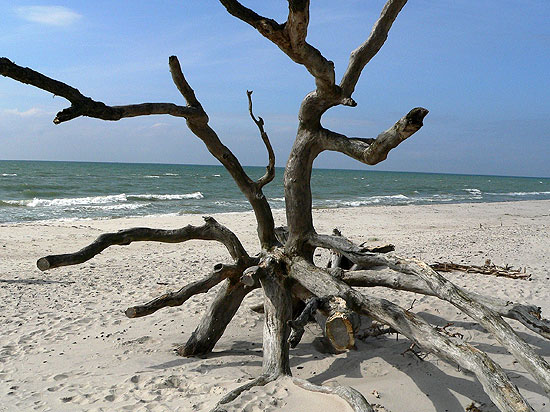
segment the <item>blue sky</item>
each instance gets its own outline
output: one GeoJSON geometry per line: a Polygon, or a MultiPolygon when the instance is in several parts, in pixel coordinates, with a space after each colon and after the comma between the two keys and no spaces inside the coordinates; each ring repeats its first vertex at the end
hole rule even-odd
{"type": "MultiPolygon", "coordinates": [[[[399,16],[382,51],[366,67],[355,91],[356,108],[340,107],[328,111],[322,123],[328,128],[351,136],[372,137],[385,130],[412,108],[420,105],[430,110],[423,129],[392,152],[387,160],[373,169],[386,170],[536,176],[550,176],[550,2],[546,0],[410,0],[399,16]]],[[[178,55],[185,74],[210,117],[213,128],[245,165],[265,165],[267,156],[257,132],[247,113],[246,89],[254,90],[255,113],[263,117],[276,152],[278,166],[284,165],[295,135],[300,100],[315,86],[310,75],[249,26],[231,17],[217,1],[63,1],[53,2],[0,0],[0,55],[78,88],[84,94],[111,105],[151,101],[183,103],[170,78],[167,56],[178,55]]],[[[166,116],[152,116],[108,122],[83,117],[55,127],[52,121],[56,112],[67,106],[66,100],[0,76],[0,159],[70,160],[216,164],[201,142],[188,131],[183,120],[166,116]]],[[[366,38],[384,3],[378,0],[334,2],[313,0],[308,40],[336,65],[337,78],[341,78],[351,51],[366,38]]],[[[286,15],[286,1],[242,1],[264,15],[283,21],[286,15]]],[[[337,153],[323,153],[315,163],[316,167],[349,168],[371,168],[337,153]]]]}

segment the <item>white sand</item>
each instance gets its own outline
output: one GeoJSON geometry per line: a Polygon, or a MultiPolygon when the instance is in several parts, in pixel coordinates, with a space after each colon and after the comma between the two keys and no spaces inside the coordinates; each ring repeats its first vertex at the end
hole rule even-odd
{"type": "MultiPolygon", "coordinates": [[[[180,307],[164,309],[144,318],[127,319],[123,310],[203,277],[216,262],[229,260],[224,248],[214,242],[193,241],[182,244],[137,243],[124,247],[114,246],[82,265],[55,269],[42,273],[35,266],[36,259],[45,255],[76,251],[103,232],[138,226],[169,228],[202,223],[200,216],[187,215],[149,218],[0,225],[0,411],[180,411],[209,410],[228,391],[257,376],[261,369],[261,338],[263,317],[248,308],[261,300],[259,290],[248,297],[211,355],[204,359],[176,357],[172,345],[186,341],[214,293],[197,295],[180,307]]],[[[415,256],[430,262],[443,260],[479,264],[490,258],[496,264],[526,267],[532,275],[530,282],[475,274],[452,273],[447,275],[454,283],[483,293],[541,306],[546,317],[550,316],[550,200],[506,203],[383,207],[317,210],[314,215],[318,232],[330,233],[335,226],[357,242],[370,240],[373,244],[394,243],[400,256],[415,256]]],[[[358,350],[336,355],[327,354],[320,343],[318,326],[311,325],[299,347],[291,351],[292,374],[317,384],[354,386],[382,411],[402,412],[463,411],[473,400],[485,412],[496,411],[474,377],[429,355],[424,363],[405,351],[410,343],[404,338],[391,335],[358,342],[358,350]]],[[[415,299],[412,310],[438,326],[454,321],[450,330],[464,334],[465,339],[500,363],[534,408],[541,411],[548,400],[534,382],[492,338],[452,306],[435,299],[409,293],[401,293],[379,289],[368,291],[388,298],[408,308],[415,299]]],[[[283,381],[252,390],[234,402],[229,410],[334,411],[347,409],[339,398],[307,392],[283,381]]],[[[255,224],[251,213],[216,214],[216,219],[238,233],[250,254],[256,253],[255,224]]],[[[550,361],[550,342],[512,322],[520,334],[550,361]]],[[[283,224],[283,212],[277,211],[277,224],[283,224]]]]}

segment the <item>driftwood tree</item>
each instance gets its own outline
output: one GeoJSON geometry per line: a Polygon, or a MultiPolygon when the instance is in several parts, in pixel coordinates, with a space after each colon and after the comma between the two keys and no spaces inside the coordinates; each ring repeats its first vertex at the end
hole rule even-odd
{"type": "MultiPolygon", "coordinates": [[[[515,319],[546,338],[550,338],[550,323],[540,317],[540,308],[482,296],[460,289],[422,261],[393,255],[393,247],[373,248],[355,244],[338,233],[327,235],[318,234],[313,225],[310,180],[313,161],[323,150],[338,151],[370,166],[383,161],[390,151],[421,128],[428,109],[414,108],[387,130],[374,138],[349,137],[323,127],[320,120],[326,111],[338,105],[357,106],[352,96],[363,68],[381,48],[395,19],[407,0],[388,0],[367,39],[351,53],[348,66],[339,84],[335,78],[334,64],[306,41],[309,19],[309,0],[288,0],[288,19],[282,24],[258,14],[235,0],[219,0],[230,14],[250,25],[279,48],[295,62],[305,67],[315,80],[316,88],[303,99],[298,115],[298,130],[285,170],[284,181],[287,227],[275,227],[271,209],[261,189],[274,178],[275,157],[262,118],[254,117],[249,91],[249,110],[268,152],[269,160],[265,175],[255,181],[246,174],[239,161],[208,124],[208,116],[185,77],[175,56],[169,57],[169,65],[174,82],[187,104],[149,103],[120,106],[110,106],[85,96],[71,86],[15,64],[6,58],[0,59],[0,73],[17,81],[32,85],[67,99],[72,105],[57,114],[53,122],[57,124],[82,116],[108,120],[156,114],[165,114],[185,118],[188,128],[202,140],[212,155],[225,167],[249,202],[255,214],[261,251],[253,257],[246,251],[235,234],[208,216],[202,226],[188,226],[174,230],[135,228],[102,235],[93,243],[74,253],[47,256],[37,260],[38,269],[43,270],[85,262],[112,245],[127,245],[136,241],[183,242],[192,239],[214,240],[223,243],[233,260],[231,264],[217,264],[206,278],[144,304],[128,308],[125,313],[130,318],[146,316],[164,307],[181,305],[192,296],[223,282],[214,300],[188,341],[177,350],[183,356],[205,355],[211,352],[247,294],[257,288],[263,288],[265,320],[263,340],[263,373],[254,380],[228,394],[220,400],[215,410],[224,410],[224,405],[252,387],[291,376],[289,364],[289,347],[299,343],[304,325],[316,312],[327,316],[325,331],[335,347],[344,348],[353,344],[357,314],[369,317],[406,336],[419,347],[474,373],[488,395],[501,411],[512,412],[533,410],[501,368],[484,353],[461,340],[451,337],[414,314],[387,300],[373,297],[354,287],[381,286],[432,295],[449,302],[474,319],[497,339],[533,377],[546,392],[550,394],[550,366],[526,344],[502,318],[515,319]],[[316,248],[329,249],[333,254],[330,264],[322,268],[312,262],[316,248]],[[381,267],[391,268],[391,276],[375,269],[381,267]]],[[[290,378],[306,389],[334,394],[343,398],[357,411],[373,411],[360,392],[345,387],[329,388],[290,378]]]]}

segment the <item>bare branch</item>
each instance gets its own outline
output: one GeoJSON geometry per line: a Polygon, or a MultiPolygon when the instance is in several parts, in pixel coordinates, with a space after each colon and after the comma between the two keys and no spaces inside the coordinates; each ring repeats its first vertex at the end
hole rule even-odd
{"type": "MultiPolygon", "coordinates": [[[[437,296],[421,278],[409,274],[392,271],[392,272],[381,270],[371,269],[366,270],[338,271],[340,272],[331,271],[334,276],[351,286],[362,287],[373,287],[378,286],[417,293],[432,296],[437,296]]],[[[541,312],[540,307],[528,304],[522,304],[506,300],[499,299],[495,297],[481,295],[474,292],[467,292],[476,300],[496,312],[501,316],[519,321],[523,325],[547,339],[550,339],[550,321],[541,318],[541,312]]]]}
{"type": "Polygon", "coordinates": [[[217,264],[209,276],[199,281],[187,285],[175,292],[171,292],[154,299],[147,303],[126,309],[125,313],[127,317],[132,318],[142,317],[153,313],[164,307],[170,307],[179,306],[186,302],[191,296],[209,291],[213,287],[228,277],[234,277],[239,275],[242,269],[235,265],[229,265],[217,264]]]}
{"type": "Polygon", "coordinates": [[[383,45],[387,38],[390,29],[397,16],[408,0],[388,0],[383,9],[379,18],[373,27],[371,33],[366,41],[351,53],[349,63],[340,85],[344,97],[351,97],[363,69],[368,62],[376,55],[383,45]]]}
{"type": "Polygon", "coordinates": [[[273,180],[275,176],[275,155],[271,144],[268,136],[264,129],[264,120],[260,117],[256,118],[253,113],[252,104],[252,100],[251,96],[253,92],[251,91],[247,91],[247,94],[249,106],[249,112],[252,119],[257,126],[260,132],[261,137],[265,145],[268,152],[268,165],[266,168],[266,173],[262,177],[258,179],[256,183],[260,188],[264,186],[273,180]]]}
{"type": "Polygon", "coordinates": [[[96,101],[81,94],[79,90],[59,81],[50,78],[29,68],[25,68],[17,65],[6,58],[0,58],[0,74],[20,82],[31,85],[65,98],[71,102],[71,106],[59,112],[54,120],[55,125],[81,116],[85,116],[104,120],[115,121],[124,118],[157,114],[166,114],[183,118],[199,117],[202,111],[192,107],[180,106],[170,103],[148,103],[120,106],[108,106],[102,102],[96,101]]]}
{"type": "Polygon", "coordinates": [[[110,246],[115,245],[128,245],[133,242],[140,241],[152,241],[170,243],[180,243],[192,239],[215,240],[224,244],[235,262],[243,261],[248,262],[250,258],[240,241],[234,233],[211,217],[204,217],[205,224],[201,226],[195,226],[189,225],[180,229],[170,230],[143,228],[135,228],[124,230],[114,233],[101,234],[93,243],[74,253],[48,256],[41,258],[37,261],[38,268],[43,271],[62,266],[80,264],[92,258],[110,246]]]}
{"type": "Polygon", "coordinates": [[[425,281],[429,288],[433,291],[435,295],[452,304],[476,321],[496,338],[503,347],[507,349],[522,366],[533,376],[546,392],[550,394],[550,365],[541,357],[524,341],[514,331],[496,312],[476,300],[474,296],[464,290],[459,288],[435,271],[426,263],[416,259],[408,259],[380,254],[362,252],[351,242],[343,237],[314,235],[311,242],[317,246],[336,249],[355,263],[384,266],[396,271],[416,276],[425,281]]]}
{"type": "Polygon", "coordinates": [[[292,48],[296,50],[304,47],[306,43],[307,32],[309,23],[309,10],[310,0],[289,0],[289,12],[285,28],[288,34],[292,48]]]}
{"type": "Polygon", "coordinates": [[[309,44],[305,40],[307,33],[307,26],[309,22],[309,1],[298,0],[289,2],[289,13],[287,21],[283,24],[279,24],[275,20],[264,17],[234,0],[219,0],[229,13],[252,26],[261,34],[275,44],[296,63],[304,65],[309,72],[314,76],[318,90],[330,93],[336,93],[335,82],[334,63],[323,57],[319,50],[309,44]]]}
{"type": "Polygon", "coordinates": [[[169,56],[169,64],[170,70],[172,77],[174,83],[186,101],[189,106],[202,108],[200,104],[195,95],[194,91],[191,87],[186,80],[184,76],[177,56],[169,56]]]}
{"type": "Polygon", "coordinates": [[[351,309],[364,314],[382,323],[387,324],[400,333],[406,336],[418,345],[442,358],[458,364],[463,368],[472,371],[476,376],[493,402],[504,412],[534,411],[499,366],[495,363],[484,353],[464,342],[454,342],[452,338],[441,333],[416,315],[386,300],[364,295],[353,289],[341,281],[334,278],[327,271],[313,265],[302,258],[294,258],[288,263],[290,267],[289,275],[318,297],[339,296],[347,302],[351,309]]]}
{"type": "Polygon", "coordinates": [[[325,129],[321,130],[321,144],[324,150],[338,151],[347,155],[363,163],[374,165],[386,159],[389,152],[420,129],[423,125],[423,119],[428,114],[428,110],[423,108],[415,108],[397,122],[389,129],[379,135],[375,139],[349,138],[344,135],[325,129]]]}

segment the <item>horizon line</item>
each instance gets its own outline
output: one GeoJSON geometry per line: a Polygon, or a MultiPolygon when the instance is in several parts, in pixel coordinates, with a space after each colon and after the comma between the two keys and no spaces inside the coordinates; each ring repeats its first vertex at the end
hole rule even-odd
{"type": "MultiPolygon", "coordinates": [[[[327,170],[350,171],[358,171],[380,173],[405,173],[453,175],[458,176],[478,176],[497,177],[520,178],[531,178],[550,179],[550,176],[544,176],[526,175],[522,176],[516,175],[504,175],[494,174],[472,173],[444,172],[409,171],[389,170],[369,170],[357,168],[340,168],[318,167],[313,167],[313,170],[327,170]]],[[[132,162],[128,161],[108,161],[86,160],[48,160],[26,159],[0,159],[0,162],[40,162],[63,163],[87,163],[110,164],[131,164],[154,165],[190,166],[203,166],[220,167],[225,169],[223,165],[219,164],[206,164],[184,163],[144,162],[136,161],[132,162]]],[[[247,165],[241,165],[245,167],[265,168],[267,166],[247,165]]],[[[284,169],[286,166],[275,166],[276,169],[284,169]]]]}

